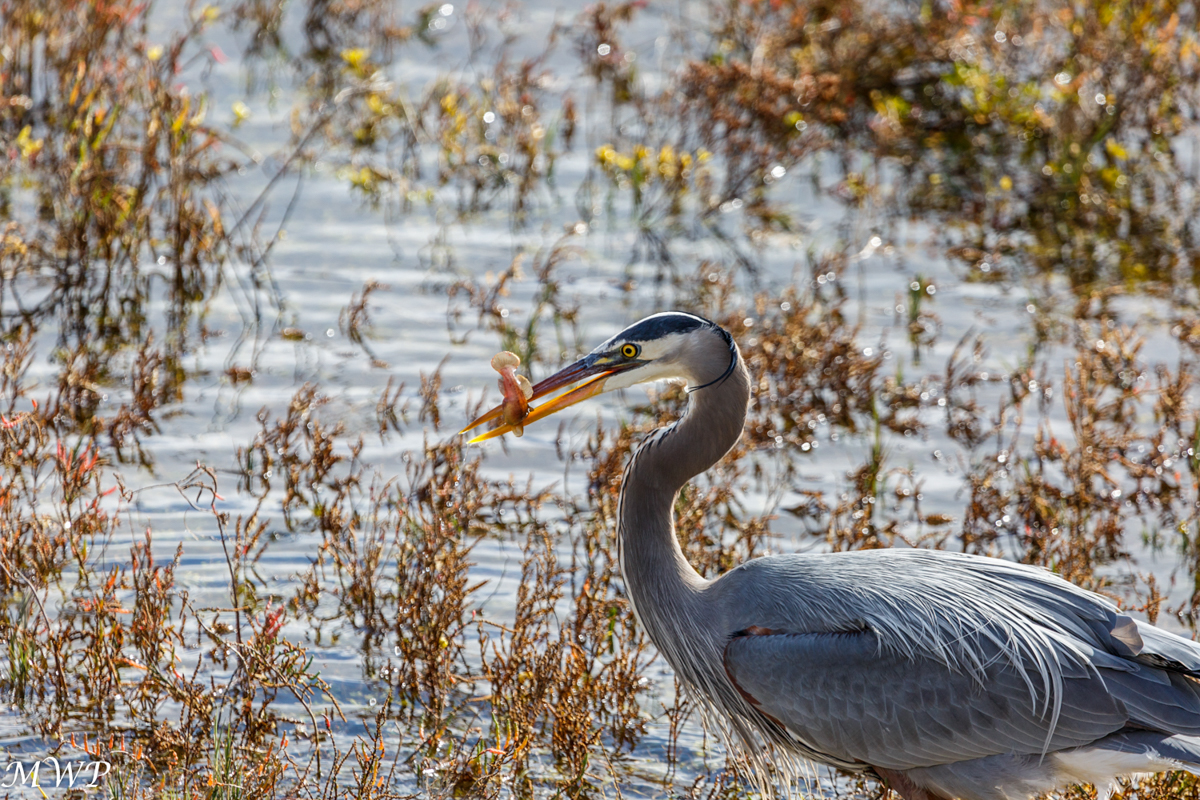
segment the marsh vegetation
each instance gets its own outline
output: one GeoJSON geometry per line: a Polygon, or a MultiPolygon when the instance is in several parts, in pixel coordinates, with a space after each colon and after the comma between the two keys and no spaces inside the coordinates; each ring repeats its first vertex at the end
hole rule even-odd
{"type": "MultiPolygon", "coordinates": [[[[990,554],[1041,565],[1186,635],[1200,622],[1200,287],[1198,7],[1186,2],[718,2],[597,4],[573,16],[536,5],[401,6],[379,0],[238,0],[220,5],[0,0],[0,683],[5,757],[27,766],[47,756],[111,761],[105,791],[121,798],[740,796],[751,791],[639,630],[623,592],[613,539],[620,470],[641,436],[683,408],[683,393],[670,386],[488,448],[465,447],[455,432],[489,399],[491,352],[510,349],[536,380],[644,312],[677,307],[718,321],[734,334],[757,381],[743,442],[678,499],[678,531],[692,564],[709,576],[766,551],[921,546],[990,554]]],[[[1196,780],[1176,774],[1122,789],[1128,798],[1196,797],[1196,780]]],[[[820,792],[875,797],[879,787],[827,775],[820,792]]]]}

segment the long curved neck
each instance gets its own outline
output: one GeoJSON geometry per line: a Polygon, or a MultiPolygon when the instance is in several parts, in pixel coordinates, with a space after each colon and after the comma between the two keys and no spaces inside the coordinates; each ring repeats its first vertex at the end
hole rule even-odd
{"type": "MultiPolygon", "coordinates": [[[[736,365],[726,378],[690,394],[686,414],[672,426],[654,431],[636,451],[624,474],[619,510],[618,537],[626,586],[638,615],[652,639],[674,664],[666,643],[676,637],[669,630],[676,629],[681,619],[696,620],[700,609],[693,607],[706,582],[687,562],[675,534],[673,507],[676,496],[686,482],[709,468],[734,446],[742,434],[750,392],[749,375],[736,348],[736,365]]],[[[716,377],[725,370],[729,360],[710,359],[721,371],[709,376],[695,375],[696,386],[716,377]]]]}

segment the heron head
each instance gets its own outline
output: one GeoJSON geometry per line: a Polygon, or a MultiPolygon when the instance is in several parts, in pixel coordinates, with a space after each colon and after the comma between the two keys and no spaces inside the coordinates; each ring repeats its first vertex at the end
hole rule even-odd
{"type": "MultiPolygon", "coordinates": [[[[639,384],[668,379],[684,380],[690,391],[721,381],[731,373],[737,361],[737,349],[730,334],[716,324],[697,316],[681,312],[663,312],[643,319],[610,338],[581,359],[534,385],[531,402],[566,387],[574,387],[530,410],[522,424],[529,424],[598,394],[639,384]]],[[[479,417],[463,429],[463,433],[501,416],[501,407],[497,406],[479,417]]],[[[499,436],[513,429],[513,425],[503,424],[469,440],[476,442],[499,436]]]]}

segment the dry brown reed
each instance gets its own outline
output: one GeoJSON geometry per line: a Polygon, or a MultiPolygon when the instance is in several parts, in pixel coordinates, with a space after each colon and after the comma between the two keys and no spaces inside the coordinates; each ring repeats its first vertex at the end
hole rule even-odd
{"type": "MultiPolygon", "coordinates": [[[[636,623],[619,579],[613,534],[621,469],[640,437],[681,410],[685,396],[673,388],[559,451],[566,470],[583,464],[583,494],[489,476],[479,454],[446,433],[439,371],[424,374],[413,400],[391,382],[375,403],[378,437],[388,446],[420,424],[425,443],[402,453],[403,475],[381,474],[314,384],[303,386],[238,449],[232,482],[213,466],[165,478],[209,527],[224,552],[228,597],[202,606],[179,576],[182,550],[164,560],[152,530],[133,530],[125,513],[137,497],[116,468],[151,471],[157,425],[189,384],[185,355],[209,334],[200,313],[232,266],[269,292],[261,198],[234,218],[217,186],[243,162],[233,133],[205,124],[206,103],[176,79],[216,56],[201,37],[220,12],[191,6],[186,29],[156,46],[139,4],[0,2],[0,214],[0,342],[0,533],[0,690],[58,755],[112,759],[111,795],[197,798],[618,795],[651,725],[666,725],[671,765],[693,716],[685,697],[662,708],[653,649],[636,623]],[[361,650],[363,682],[382,700],[356,713],[313,667],[322,649],[342,641],[361,650]],[[493,613],[471,562],[486,545],[519,548],[521,571],[510,614],[493,613]],[[263,554],[293,541],[313,546],[311,564],[284,595],[264,575],[263,554]],[[28,371],[51,339],[54,381],[38,384],[28,371]],[[237,493],[242,514],[225,513],[223,492],[237,493]]],[[[477,331],[541,369],[581,349],[580,311],[561,278],[603,202],[612,221],[629,209],[644,261],[672,264],[675,237],[711,236],[728,256],[675,272],[674,302],[719,321],[735,334],[757,382],[743,442],[678,498],[678,532],[690,561],[706,576],[779,546],[779,515],[800,527],[803,545],[845,549],[912,544],[998,554],[1045,566],[1146,613],[1196,627],[1200,591],[1177,605],[1130,561],[1131,535],[1180,554],[1181,581],[1200,573],[1200,429],[1193,401],[1200,322],[1186,298],[1171,306],[1175,365],[1150,358],[1143,335],[1111,308],[1116,296],[1186,287],[1196,277],[1195,186],[1174,145],[1197,112],[1194,4],[953,4],[945,12],[801,1],[712,4],[711,50],[686,62],[661,93],[648,93],[624,43],[644,4],[596,5],[556,36],[568,35],[608,119],[567,235],[491,279],[457,275],[446,283],[451,342],[477,331]],[[987,341],[966,336],[936,373],[903,375],[886,338],[867,350],[847,292],[848,250],[806,256],[801,279],[780,294],[745,292],[744,272],[767,233],[799,230],[770,187],[823,152],[840,161],[841,181],[819,189],[851,207],[883,200],[888,214],[954,224],[937,244],[979,282],[1062,273],[1076,298],[1067,311],[1032,313],[1029,352],[1006,369],[983,371],[987,341]],[[924,510],[922,467],[895,462],[888,445],[899,437],[940,436],[957,447],[962,513],[924,510]],[[863,454],[830,491],[803,489],[802,474],[840,436],[863,442],[863,454]],[[512,292],[531,288],[529,309],[510,309],[512,292]]],[[[397,52],[439,42],[439,6],[402,19],[388,3],[323,0],[305,5],[304,48],[289,77],[303,93],[277,180],[324,159],[362,196],[401,216],[428,205],[461,221],[501,207],[518,227],[555,202],[555,164],[581,134],[574,94],[552,91],[547,54],[517,61],[477,9],[463,15],[472,57],[493,66],[475,82],[446,77],[416,94],[386,78],[397,52]]],[[[245,0],[231,10],[252,64],[287,51],[282,5],[245,0]]],[[[915,275],[896,318],[915,368],[941,337],[930,282],[915,275]]],[[[732,767],[720,767],[662,791],[696,798],[741,797],[750,791],[732,767]]],[[[349,302],[338,323],[373,365],[369,282],[349,302]]],[[[1126,797],[1193,798],[1197,781],[1175,774],[1124,789],[1126,797]]],[[[253,380],[253,369],[233,366],[230,382],[253,380]]],[[[846,784],[847,794],[875,796],[869,784],[846,784]]]]}

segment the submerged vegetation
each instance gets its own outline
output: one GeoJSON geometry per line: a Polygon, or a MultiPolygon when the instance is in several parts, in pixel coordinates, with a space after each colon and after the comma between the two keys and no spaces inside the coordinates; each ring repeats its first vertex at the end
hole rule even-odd
{"type": "MultiPolygon", "coordinates": [[[[741,796],[751,791],[666,674],[625,600],[613,538],[621,468],[643,434],[677,415],[686,400],[677,387],[541,445],[561,481],[505,476],[454,434],[471,406],[435,360],[419,364],[375,330],[416,303],[446,308],[445,352],[512,350],[533,374],[571,358],[636,310],[674,306],[713,318],[733,333],[757,382],[743,439],[734,452],[679,496],[678,532],[690,561],[708,576],[769,550],[923,546],[993,554],[1042,565],[1143,615],[1194,631],[1200,619],[1200,350],[1197,116],[1200,111],[1200,42],[1194,2],[707,2],[702,19],[631,4],[597,4],[530,39],[519,34],[522,9],[328,0],[147,7],[144,3],[0,0],[0,688],[6,709],[6,791],[44,757],[107,762],[110,795],[225,798],[448,796],[741,796]],[[387,273],[350,282],[336,325],[296,299],[275,258],[312,184],[336,189],[354,215],[383,221],[400,263],[416,265],[425,282],[392,296],[387,273]],[[510,233],[500,261],[471,262],[458,232],[510,233]],[[331,359],[384,377],[366,388],[318,368],[322,338],[344,347],[331,359]],[[207,424],[233,444],[175,456],[207,424]],[[212,77],[229,68],[231,42],[240,48],[237,101],[212,77]],[[454,63],[426,82],[405,72],[450,50],[454,63]],[[995,301],[967,325],[954,305],[967,295],[995,301]],[[619,251],[603,297],[588,269],[619,251]],[[408,251],[401,235],[421,224],[430,241],[408,251]],[[270,348],[294,354],[292,371],[270,366],[270,348]]],[[[1126,797],[1195,797],[1197,781],[1174,774],[1122,789],[1126,797]]],[[[835,778],[822,792],[876,797],[877,787],[835,778]]]]}

